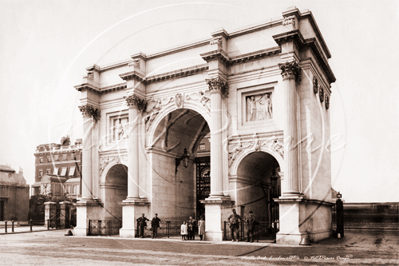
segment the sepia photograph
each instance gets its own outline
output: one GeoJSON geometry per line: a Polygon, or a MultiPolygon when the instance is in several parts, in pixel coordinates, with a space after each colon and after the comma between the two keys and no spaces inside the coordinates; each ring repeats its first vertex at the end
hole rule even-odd
{"type": "Polygon", "coordinates": [[[0,255],[3,265],[339,265],[399,265],[399,89],[397,79],[399,55],[399,2],[395,0],[370,1],[260,0],[154,0],[150,1],[136,0],[0,0],[0,255]]]}

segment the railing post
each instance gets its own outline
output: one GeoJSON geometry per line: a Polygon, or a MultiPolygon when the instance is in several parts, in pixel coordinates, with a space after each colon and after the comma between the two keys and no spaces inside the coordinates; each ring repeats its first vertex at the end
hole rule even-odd
{"type": "Polygon", "coordinates": [[[50,219],[47,219],[47,230],[50,230],[50,219]]]}
{"type": "Polygon", "coordinates": [[[167,235],[168,239],[170,235],[170,226],[171,222],[170,221],[166,221],[167,227],[167,235]]]}
{"type": "Polygon", "coordinates": [[[10,221],[12,222],[12,233],[14,233],[14,220],[10,221]]]}
{"type": "Polygon", "coordinates": [[[241,228],[240,232],[241,230],[240,235],[240,241],[243,241],[243,237],[244,227],[244,223],[245,222],[241,221],[241,228]]]}
{"type": "Polygon", "coordinates": [[[224,221],[224,227],[223,231],[224,229],[224,233],[223,240],[226,241],[227,240],[226,231],[226,221],[224,221]]]}
{"type": "Polygon", "coordinates": [[[30,231],[32,232],[33,231],[32,228],[32,220],[31,218],[29,222],[30,224],[30,231]]]}
{"type": "Polygon", "coordinates": [[[7,221],[5,221],[5,233],[7,233],[7,221]]]}

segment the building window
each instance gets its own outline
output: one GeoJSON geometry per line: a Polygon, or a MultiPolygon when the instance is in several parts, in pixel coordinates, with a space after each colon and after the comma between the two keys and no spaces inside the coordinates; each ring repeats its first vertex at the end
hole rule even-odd
{"type": "Polygon", "coordinates": [[[56,167],[55,166],[53,174],[56,175],[58,175],[58,168],[56,167]]]}
{"type": "Polygon", "coordinates": [[[67,167],[62,167],[61,177],[62,176],[66,176],[67,167]]]}
{"type": "Polygon", "coordinates": [[[43,164],[43,158],[41,156],[39,160],[41,164],[42,162],[43,164]]]}
{"type": "Polygon", "coordinates": [[[67,154],[63,154],[63,161],[67,161],[67,154]]]}
{"type": "Polygon", "coordinates": [[[47,169],[46,173],[49,174],[51,174],[51,169],[47,169]]]}
{"type": "Polygon", "coordinates": [[[43,175],[43,170],[39,170],[39,177],[42,177],[43,175]]]}
{"type": "Polygon", "coordinates": [[[51,162],[51,157],[47,157],[47,162],[51,162]]]}
{"type": "Polygon", "coordinates": [[[205,150],[206,148],[205,143],[201,143],[199,147],[200,150],[205,150]]]}

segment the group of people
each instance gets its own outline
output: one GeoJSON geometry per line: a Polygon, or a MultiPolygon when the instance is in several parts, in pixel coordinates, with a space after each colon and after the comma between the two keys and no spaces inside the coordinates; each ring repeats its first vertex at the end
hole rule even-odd
{"type": "Polygon", "coordinates": [[[232,210],[233,214],[232,214],[228,217],[228,221],[230,226],[231,236],[233,242],[238,242],[238,238],[239,226],[242,221],[245,221],[247,224],[247,242],[253,242],[254,240],[254,231],[255,227],[258,223],[255,219],[252,211],[249,212],[249,217],[245,220],[241,218],[241,216],[237,214],[235,209],[232,210]]]}
{"type": "MultiPolygon", "coordinates": [[[[138,233],[140,238],[143,238],[144,236],[144,229],[147,225],[147,221],[149,221],[149,220],[146,216],[145,218],[145,214],[143,212],[142,216],[137,219],[138,227],[139,231],[138,233]]],[[[157,213],[155,213],[155,215],[151,221],[152,238],[156,238],[157,236],[157,231],[159,227],[160,229],[160,223],[161,219],[159,218],[157,213]]]]}
{"type": "MultiPolygon", "coordinates": [[[[238,236],[240,223],[243,221],[247,223],[247,242],[254,242],[254,231],[255,227],[258,223],[255,218],[252,211],[249,212],[249,217],[245,220],[241,218],[241,216],[237,214],[235,209],[232,210],[233,213],[228,217],[228,221],[230,228],[232,241],[238,242],[238,236]]],[[[183,221],[181,228],[181,235],[183,241],[188,240],[195,240],[195,232],[198,227],[198,235],[201,241],[204,240],[205,230],[205,221],[203,216],[198,222],[190,216],[188,221],[183,221]]],[[[144,238],[144,229],[147,225],[148,219],[143,212],[142,216],[137,219],[139,232],[138,233],[140,238],[144,238]]],[[[157,231],[160,227],[161,218],[159,218],[156,212],[155,215],[151,221],[152,238],[157,238],[157,231]]]]}
{"type": "Polygon", "coordinates": [[[182,239],[183,241],[188,240],[195,240],[195,231],[197,227],[198,229],[198,234],[200,238],[201,241],[204,240],[205,228],[205,222],[203,217],[202,216],[198,222],[190,216],[188,222],[184,221],[183,222],[181,226],[181,233],[182,239]]]}

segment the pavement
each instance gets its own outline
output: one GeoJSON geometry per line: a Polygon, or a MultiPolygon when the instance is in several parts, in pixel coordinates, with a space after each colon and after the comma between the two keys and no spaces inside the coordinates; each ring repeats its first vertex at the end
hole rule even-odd
{"type": "Polygon", "coordinates": [[[261,264],[274,265],[339,265],[343,264],[382,265],[399,265],[399,231],[361,230],[353,230],[345,231],[345,237],[338,239],[333,237],[307,246],[300,246],[280,245],[268,242],[251,243],[243,242],[216,242],[195,240],[191,241],[182,241],[180,236],[155,239],[148,238],[132,239],[121,238],[117,236],[107,237],[89,236],[85,237],[69,236],[64,236],[66,230],[45,230],[26,233],[12,233],[0,235],[0,257],[3,265],[139,265],[180,265],[184,264],[201,265],[257,265],[261,264]]]}

